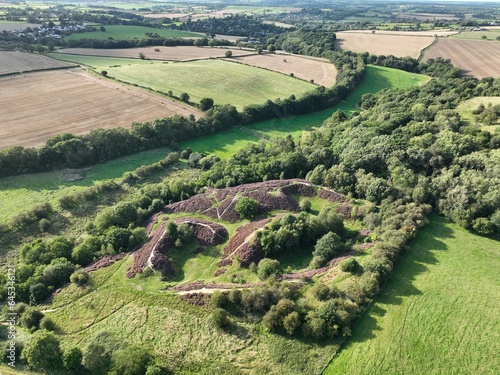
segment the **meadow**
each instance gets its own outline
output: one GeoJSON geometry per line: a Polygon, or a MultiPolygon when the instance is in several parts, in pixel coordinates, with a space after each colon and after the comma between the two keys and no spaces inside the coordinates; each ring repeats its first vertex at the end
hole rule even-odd
{"type": "Polygon", "coordinates": [[[112,67],[108,69],[108,75],[119,80],[166,93],[170,90],[177,96],[184,92],[189,94],[191,102],[197,102],[206,97],[212,98],[216,104],[231,104],[241,109],[246,105],[263,103],[267,100],[282,97],[287,97],[293,94],[298,96],[315,88],[315,85],[277,73],[257,68],[219,60],[202,60],[193,62],[171,63],[153,63],[148,65],[112,67]]]}
{"type": "Polygon", "coordinates": [[[149,64],[152,62],[148,60],[143,60],[138,58],[134,59],[121,58],[113,57],[105,57],[85,55],[76,55],[64,53],[55,53],[46,54],[55,59],[71,62],[78,64],[89,66],[93,68],[98,71],[101,71],[107,69],[111,66],[122,65],[128,65],[149,64]]]}
{"type": "Polygon", "coordinates": [[[66,40],[79,40],[84,38],[105,40],[109,38],[118,39],[122,39],[147,38],[146,33],[154,33],[158,34],[162,37],[169,38],[178,38],[191,37],[200,38],[199,34],[177,30],[163,29],[153,28],[142,26],[116,25],[105,25],[106,31],[104,32],[100,31],[80,33],[75,33],[65,37],[66,40]]]}
{"type": "Polygon", "coordinates": [[[489,104],[494,105],[500,105],[500,97],[475,97],[460,103],[457,107],[457,111],[460,115],[462,119],[469,125],[473,125],[477,124],[482,130],[486,130],[494,133],[496,129],[500,129],[500,121],[499,119],[494,123],[490,125],[487,125],[480,122],[476,115],[473,114],[473,111],[477,109],[480,104],[483,104],[486,108],[489,104]]]}
{"type": "Polygon", "coordinates": [[[500,365],[498,361],[500,321],[498,302],[500,298],[500,278],[498,272],[500,266],[499,245],[498,241],[475,235],[441,217],[433,216],[430,222],[411,244],[410,249],[401,261],[380,295],[359,322],[353,333],[339,353],[324,372],[325,375],[344,374],[500,374],[500,365]]]}
{"type": "Polygon", "coordinates": [[[496,40],[497,37],[500,37],[500,30],[496,29],[489,29],[491,30],[475,31],[467,31],[461,32],[453,36],[452,37],[452,38],[459,39],[466,39],[483,40],[484,35],[486,38],[486,40],[496,40]]]}

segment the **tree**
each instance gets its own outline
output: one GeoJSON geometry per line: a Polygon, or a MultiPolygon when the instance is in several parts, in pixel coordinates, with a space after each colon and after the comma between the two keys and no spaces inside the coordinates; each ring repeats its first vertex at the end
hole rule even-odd
{"type": "Polygon", "coordinates": [[[118,350],[113,353],[111,366],[109,374],[118,375],[145,375],[148,366],[153,360],[147,349],[137,346],[131,346],[118,350]]]}
{"type": "Polygon", "coordinates": [[[101,71],[101,75],[105,77],[107,77],[108,72],[106,70],[102,70],[104,71],[101,71]]]}
{"type": "Polygon", "coordinates": [[[340,238],[335,232],[329,232],[319,239],[315,245],[313,253],[313,257],[319,257],[320,265],[321,266],[338,255],[344,250],[345,246],[342,242],[340,238]]]}
{"type": "Polygon", "coordinates": [[[21,316],[20,321],[23,327],[27,328],[31,330],[38,329],[41,321],[44,316],[44,314],[40,311],[34,307],[29,307],[24,310],[24,311],[21,316]]]}
{"type": "Polygon", "coordinates": [[[500,36],[497,36],[496,39],[498,41],[500,41],[500,36]]]}
{"type": "Polygon", "coordinates": [[[64,368],[73,373],[79,373],[83,371],[82,360],[83,355],[81,349],[77,347],[72,347],[67,349],[63,353],[63,362],[64,368]]]}
{"type": "Polygon", "coordinates": [[[84,285],[89,281],[90,277],[88,273],[83,269],[80,269],[76,271],[70,276],[70,281],[75,284],[79,286],[83,286],[84,285]]]}
{"type": "Polygon", "coordinates": [[[267,48],[267,49],[270,53],[274,53],[276,50],[276,48],[274,44],[269,44],[267,48]]]}
{"type": "Polygon", "coordinates": [[[206,111],[210,109],[214,106],[214,100],[211,98],[202,98],[200,101],[200,102],[199,106],[202,111],[206,111]]]}
{"type": "Polygon", "coordinates": [[[231,58],[233,55],[232,51],[230,50],[229,50],[225,52],[225,57],[227,58],[231,58]]]}
{"type": "Polygon", "coordinates": [[[487,36],[486,35],[482,35],[481,38],[482,40],[486,40],[487,38],[487,36]]]}
{"type": "Polygon", "coordinates": [[[180,98],[181,101],[185,102],[189,102],[190,97],[189,94],[185,93],[181,93],[180,98]]]}
{"type": "Polygon", "coordinates": [[[54,333],[44,330],[40,330],[33,334],[23,350],[22,355],[31,369],[39,371],[46,371],[60,368],[62,364],[62,355],[58,338],[54,333]]]}
{"type": "Polygon", "coordinates": [[[267,258],[263,258],[263,259],[259,261],[257,269],[257,274],[261,280],[265,280],[271,276],[273,275],[278,276],[280,276],[283,272],[280,266],[280,264],[278,260],[271,259],[267,258]]]}
{"type": "Polygon", "coordinates": [[[141,52],[139,54],[139,58],[143,60],[146,58],[145,54],[141,52]]]}
{"type": "Polygon", "coordinates": [[[238,200],[235,206],[235,211],[239,214],[242,219],[246,219],[250,220],[253,219],[258,212],[259,210],[259,206],[258,202],[253,199],[247,197],[243,197],[238,200]]]}
{"type": "Polygon", "coordinates": [[[83,353],[82,360],[83,366],[93,374],[106,374],[110,364],[111,360],[111,354],[109,350],[104,346],[95,342],[90,342],[86,347],[83,353]]]}
{"type": "Polygon", "coordinates": [[[298,313],[294,311],[289,314],[283,319],[283,326],[289,335],[293,335],[295,332],[299,327],[301,323],[300,317],[298,313]]]}
{"type": "Polygon", "coordinates": [[[106,28],[104,26],[100,26],[100,31],[102,32],[106,32],[106,28]]]}

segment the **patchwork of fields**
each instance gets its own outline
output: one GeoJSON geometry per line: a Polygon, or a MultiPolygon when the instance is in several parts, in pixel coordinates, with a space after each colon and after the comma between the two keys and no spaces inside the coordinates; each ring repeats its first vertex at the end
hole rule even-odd
{"type": "Polygon", "coordinates": [[[496,77],[500,76],[500,43],[495,41],[468,40],[458,39],[440,39],[434,45],[425,52],[424,61],[432,58],[441,57],[445,59],[450,59],[452,63],[463,71],[464,75],[478,78],[491,77],[496,77]]]}
{"type": "Polygon", "coordinates": [[[434,40],[434,36],[420,36],[380,34],[376,33],[342,32],[337,32],[336,47],[343,50],[349,50],[360,53],[367,52],[377,55],[393,55],[397,57],[402,57],[409,56],[414,58],[418,58],[422,50],[432,44],[434,40]]]}
{"type": "Polygon", "coordinates": [[[83,134],[95,128],[106,128],[122,126],[129,126],[134,122],[147,121],[176,114],[186,115],[199,114],[197,110],[184,104],[173,102],[142,90],[118,84],[86,74],[77,68],[72,70],[42,72],[20,76],[0,78],[2,93],[0,97],[0,112],[4,114],[0,127],[0,150],[14,145],[33,146],[41,146],[49,137],[66,132],[77,134],[83,134]]]}

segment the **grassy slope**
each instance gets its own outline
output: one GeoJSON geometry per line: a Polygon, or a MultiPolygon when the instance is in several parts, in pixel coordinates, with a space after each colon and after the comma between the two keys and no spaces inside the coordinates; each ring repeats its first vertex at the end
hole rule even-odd
{"type": "Polygon", "coordinates": [[[500,267],[500,242],[475,235],[438,217],[431,217],[431,223],[419,234],[380,296],[362,319],[345,347],[331,363],[324,373],[328,375],[344,374],[500,374],[500,363],[497,359],[500,348],[500,277],[498,271],[500,267]]]}
{"type": "Polygon", "coordinates": [[[80,170],[77,172],[83,176],[81,180],[70,182],[65,180],[65,176],[75,172],[58,171],[17,176],[0,179],[0,221],[4,221],[17,214],[39,203],[48,201],[55,202],[60,197],[70,192],[79,190],[103,181],[121,177],[125,172],[133,170],[140,166],[154,163],[164,158],[170,150],[166,148],[159,148],[114,160],[104,164],[100,164],[80,170]]]}
{"type": "Polygon", "coordinates": [[[155,89],[164,92],[171,90],[178,96],[184,92],[189,93],[191,102],[198,102],[205,97],[213,98],[216,104],[231,104],[242,110],[242,106],[258,103],[263,103],[270,98],[287,97],[293,94],[298,96],[315,88],[313,84],[289,77],[273,72],[240,64],[236,64],[219,60],[200,60],[200,61],[177,63],[156,63],[140,66],[125,66],[108,69],[109,75],[124,81],[155,89]]]}
{"type": "Polygon", "coordinates": [[[60,60],[67,61],[90,66],[99,71],[105,69],[107,69],[111,66],[118,66],[136,64],[151,64],[151,60],[131,59],[122,58],[102,57],[82,55],[76,55],[57,53],[49,53],[47,56],[55,58],[60,60]]]}
{"type": "Polygon", "coordinates": [[[494,105],[500,104],[500,97],[476,97],[465,101],[461,103],[457,106],[457,110],[463,120],[464,120],[470,125],[478,124],[482,130],[486,130],[491,132],[495,132],[495,130],[500,128],[500,120],[497,120],[497,122],[491,125],[485,125],[480,123],[476,120],[476,116],[472,113],[481,103],[486,106],[490,103],[494,105]]]}
{"type": "Polygon", "coordinates": [[[100,39],[104,40],[109,38],[120,39],[146,38],[146,33],[156,33],[163,37],[173,38],[176,37],[200,37],[200,35],[188,32],[176,30],[160,29],[141,26],[115,25],[105,25],[106,31],[104,32],[99,31],[82,33],[74,33],[64,38],[67,40],[79,40],[84,38],[91,39],[100,39]]]}

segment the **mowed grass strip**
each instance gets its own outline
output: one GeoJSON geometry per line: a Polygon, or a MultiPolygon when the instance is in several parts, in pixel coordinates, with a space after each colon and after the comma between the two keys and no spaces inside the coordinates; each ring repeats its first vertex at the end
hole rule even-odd
{"type": "Polygon", "coordinates": [[[189,37],[198,38],[202,37],[198,34],[178,30],[162,29],[140,26],[118,25],[105,25],[106,32],[99,31],[80,33],[75,33],[63,38],[66,40],[79,40],[84,38],[91,39],[98,39],[105,40],[109,38],[118,39],[133,39],[135,38],[140,39],[147,38],[146,33],[154,33],[158,34],[162,37],[169,38],[178,38],[189,37]]]}
{"type": "Polygon", "coordinates": [[[249,66],[218,60],[200,60],[200,61],[176,63],[155,63],[147,65],[114,67],[108,69],[108,75],[123,81],[163,92],[173,91],[174,95],[178,96],[182,93],[188,93],[192,102],[198,102],[203,98],[208,97],[214,99],[215,104],[232,104],[241,110],[244,106],[264,102],[269,99],[284,98],[293,94],[297,96],[314,89],[315,85],[277,73],[249,66]]]}
{"type": "Polygon", "coordinates": [[[500,374],[500,363],[497,356],[500,351],[499,333],[500,329],[500,245],[498,241],[475,235],[435,215],[411,245],[411,249],[404,257],[382,293],[361,320],[345,347],[332,361],[324,373],[328,375],[342,374],[500,374]]]}

